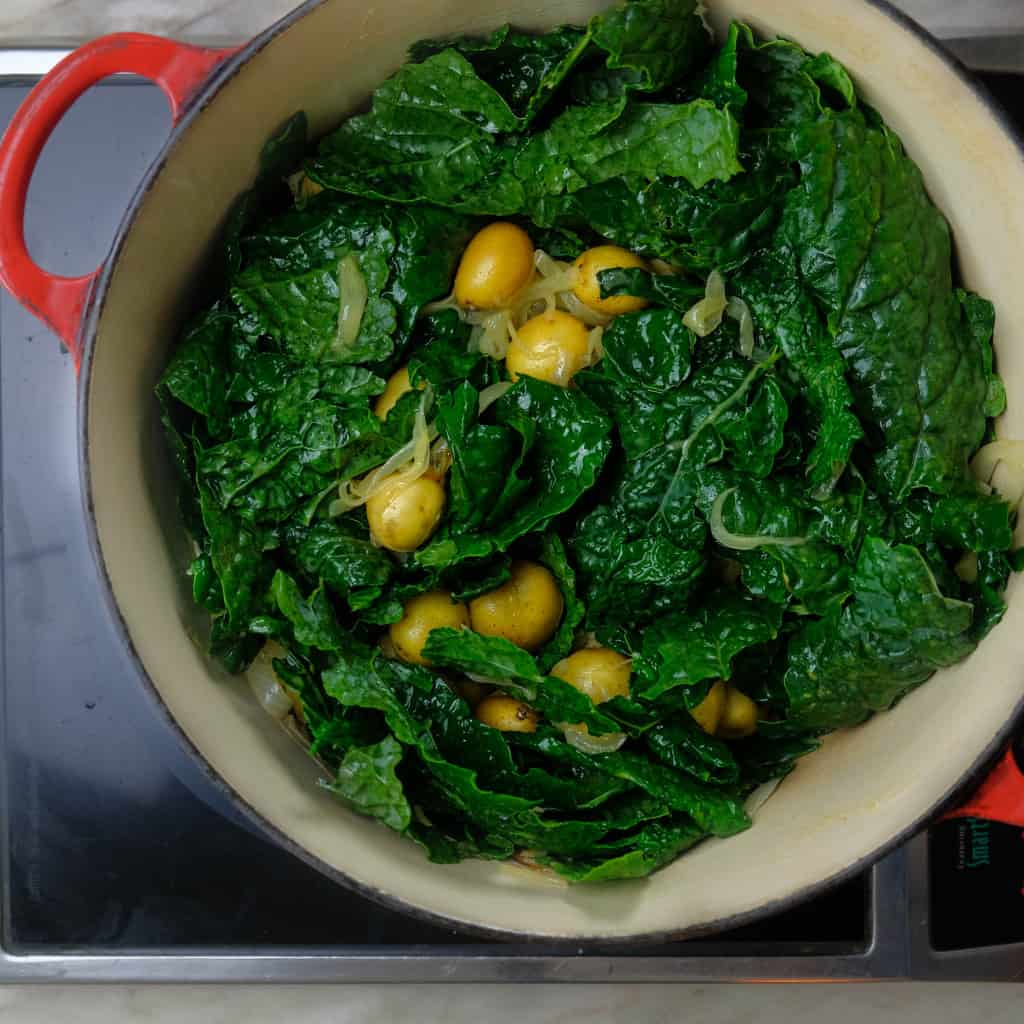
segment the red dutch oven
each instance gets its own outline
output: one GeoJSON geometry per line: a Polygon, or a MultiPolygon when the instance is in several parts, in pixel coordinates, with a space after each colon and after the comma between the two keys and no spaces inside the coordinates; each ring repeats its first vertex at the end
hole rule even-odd
{"type": "MultiPolygon", "coordinates": [[[[509,1],[499,9],[449,0],[398,0],[377,8],[346,0],[312,0],[239,51],[208,50],[132,33],[100,39],[76,51],[42,80],[18,112],[0,145],[0,281],[65,342],[80,373],[79,450],[84,506],[100,579],[124,642],[181,740],[241,807],[294,853],[346,884],[408,911],[497,934],[565,939],[659,940],[727,927],[799,900],[863,867],[917,830],[1001,752],[1024,701],[1024,594],[1019,577],[1010,584],[1007,618],[965,663],[940,673],[890,712],[835,736],[799,766],[757,814],[754,828],[727,841],[708,841],[649,880],[569,889],[513,865],[472,861],[445,867],[429,864],[414,845],[341,807],[315,785],[318,768],[253,700],[244,682],[223,676],[192,638],[202,634],[184,573],[191,551],[181,526],[152,394],[227,211],[253,179],[262,142],[295,110],[306,109],[316,132],[330,129],[402,63],[408,44],[422,37],[487,31],[507,19],[529,30],[584,20],[605,5],[602,0],[509,1]],[[30,178],[46,139],[77,97],[99,80],[124,71],[150,79],[166,93],[175,120],[171,136],[130,205],[105,265],[83,278],[59,278],[34,264],[24,244],[23,213],[30,178]]],[[[1024,158],[1015,134],[978,86],[919,29],[884,3],[848,0],[711,2],[711,18],[719,28],[732,16],[834,55],[850,69],[863,93],[902,137],[952,226],[964,282],[996,302],[996,348],[1010,403],[998,433],[1024,439],[1024,293],[1017,270],[1024,243],[1024,158]]],[[[1024,783],[1009,753],[970,807],[960,810],[1024,826],[1024,783]]]]}

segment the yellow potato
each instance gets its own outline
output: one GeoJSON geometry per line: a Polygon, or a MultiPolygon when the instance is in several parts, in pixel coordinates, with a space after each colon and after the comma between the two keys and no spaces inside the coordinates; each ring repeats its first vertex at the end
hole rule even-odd
{"type": "Polygon", "coordinates": [[[604,245],[587,250],[578,257],[574,264],[579,274],[578,280],[573,289],[576,296],[591,309],[612,316],[637,311],[646,307],[647,301],[641,298],[627,295],[602,298],[598,273],[607,270],[621,268],[645,268],[644,261],[629,251],[613,245],[604,245]]]}
{"type": "Polygon", "coordinates": [[[491,686],[464,678],[451,684],[456,693],[464,699],[470,706],[475,708],[479,703],[493,691],[491,686]]]}
{"type": "Polygon", "coordinates": [[[628,698],[630,694],[631,659],[609,648],[599,647],[580,650],[561,661],[553,667],[550,674],[565,681],[589,697],[594,704],[599,704],[616,697],[628,698]]]}
{"type": "Polygon", "coordinates": [[[416,550],[433,534],[439,524],[446,505],[446,491],[441,481],[427,476],[422,476],[410,483],[397,479],[392,483],[386,482],[366,503],[367,518],[372,536],[380,546],[396,552],[408,552],[416,550]]]}
{"type": "Polygon", "coordinates": [[[530,319],[517,330],[506,355],[506,365],[513,380],[525,375],[564,387],[568,386],[574,374],[588,364],[588,329],[578,318],[554,308],[530,319]]]}
{"type": "Polygon", "coordinates": [[[512,566],[510,579],[500,587],[471,601],[469,606],[472,629],[482,635],[503,637],[528,651],[538,650],[555,632],[563,614],[564,604],[561,592],[553,575],[542,566],[526,561],[516,561],[512,566]]]}
{"type": "Polygon", "coordinates": [[[389,636],[397,656],[407,663],[425,665],[430,663],[421,655],[431,630],[442,628],[462,629],[469,626],[469,613],[465,604],[453,601],[450,593],[438,590],[428,592],[412,598],[404,605],[403,618],[389,627],[389,636]]]}
{"type": "Polygon", "coordinates": [[[742,692],[730,685],[727,689],[726,702],[717,729],[717,735],[727,739],[737,739],[749,736],[757,731],[758,713],[756,704],[742,692]]]}
{"type": "Polygon", "coordinates": [[[488,225],[476,234],[464,251],[456,276],[454,292],[457,303],[463,307],[481,310],[494,310],[504,308],[530,282],[534,268],[534,247],[529,235],[521,228],[511,223],[498,221],[488,225]]]}
{"type": "Polygon", "coordinates": [[[701,728],[710,735],[714,735],[719,727],[727,699],[727,690],[726,685],[723,681],[719,680],[714,683],[705,699],[695,707],[690,710],[690,714],[701,728]]]}
{"type": "Polygon", "coordinates": [[[476,708],[474,714],[481,723],[504,732],[532,733],[536,731],[539,715],[527,705],[513,698],[503,694],[495,694],[484,699],[476,708]]]}

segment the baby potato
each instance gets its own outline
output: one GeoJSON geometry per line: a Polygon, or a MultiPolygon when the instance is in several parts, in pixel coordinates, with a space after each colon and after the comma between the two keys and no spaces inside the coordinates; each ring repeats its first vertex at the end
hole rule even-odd
{"type": "Polygon", "coordinates": [[[504,694],[494,694],[482,700],[475,710],[474,715],[482,723],[503,732],[532,733],[536,731],[539,718],[538,714],[526,704],[504,694]]]}
{"type": "Polygon", "coordinates": [[[378,397],[374,406],[374,413],[382,421],[386,419],[390,411],[405,394],[411,391],[412,387],[407,366],[403,366],[392,374],[388,380],[384,392],[378,397]]]}
{"type": "Polygon", "coordinates": [[[624,295],[602,298],[598,276],[601,271],[622,268],[645,268],[645,262],[633,253],[615,245],[604,245],[588,249],[578,257],[574,264],[579,274],[578,280],[573,289],[576,296],[592,310],[611,316],[637,311],[646,307],[647,301],[638,297],[624,295]]]}
{"type": "Polygon", "coordinates": [[[528,234],[521,228],[509,222],[498,221],[490,224],[479,231],[470,242],[464,252],[456,275],[454,291],[456,302],[463,307],[480,310],[495,310],[507,306],[512,298],[528,284],[534,272],[534,246],[528,234]]]}
{"type": "Polygon", "coordinates": [[[492,686],[469,679],[460,679],[451,684],[455,692],[467,702],[470,706],[475,708],[479,703],[493,691],[492,686]]]}
{"type": "Polygon", "coordinates": [[[442,482],[427,476],[422,476],[411,482],[388,478],[366,504],[367,519],[372,536],[380,546],[396,552],[410,552],[416,550],[433,534],[441,520],[446,504],[446,493],[442,482]]]}
{"type": "Polygon", "coordinates": [[[471,628],[482,635],[503,637],[527,651],[534,651],[541,647],[556,631],[564,610],[564,601],[554,576],[543,566],[526,561],[516,561],[511,568],[511,578],[499,588],[473,599],[469,605],[471,628]]]}
{"type": "Polygon", "coordinates": [[[442,628],[462,629],[469,626],[469,614],[466,604],[454,601],[448,591],[436,590],[412,597],[404,606],[402,618],[389,627],[389,636],[397,657],[408,663],[422,665],[431,664],[421,655],[431,630],[442,628]]]}
{"type": "Polygon", "coordinates": [[[629,698],[630,692],[631,659],[610,648],[598,647],[580,650],[559,662],[551,670],[551,675],[563,680],[589,697],[594,704],[599,704],[617,697],[629,698]]]}
{"type": "Polygon", "coordinates": [[[588,329],[578,318],[560,310],[552,309],[531,318],[518,329],[508,348],[505,363],[514,382],[523,374],[563,387],[568,386],[574,374],[588,364],[588,329]]]}
{"type": "Polygon", "coordinates": [[[740,739],[754,734],[757,730],[758,712],[756,704],[742,692],[730,685],[727,689],[727,693],[723,711],[718,726],[717,735],[727,739],[740,739]]]}
{"type": "Polygon", "coordinates": [[[727,690],[726,685],[722,680],[718,680],[713,685],[704,700],[690,711],[691,716],[704,731],[710,735],[715,735],[722,718],[727,699],[727,690]]]}

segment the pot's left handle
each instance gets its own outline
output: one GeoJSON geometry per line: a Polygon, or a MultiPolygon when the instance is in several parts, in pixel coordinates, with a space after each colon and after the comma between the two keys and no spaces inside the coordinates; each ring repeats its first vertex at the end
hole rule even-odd
{"type": "Polygon", "coordinates": [[[80,327],[89,294],[101,270],[79,277],[61,277],[38,267],[28,252],[24,235],[24,214],[30,182],[43,147],[65,113],[89,87],[114,74],[131,73],[147,78],[160,87],[169,100],[174,123],[179,121],[193,96],[215,68],[232,50],[205,49],[143,34],[121,33],[100,38],[74,51],[39,82],[16,113],[0,143],[0,282],[27,308],[57,334],[71,353],[77,370],[80,360],[80,327]]]}

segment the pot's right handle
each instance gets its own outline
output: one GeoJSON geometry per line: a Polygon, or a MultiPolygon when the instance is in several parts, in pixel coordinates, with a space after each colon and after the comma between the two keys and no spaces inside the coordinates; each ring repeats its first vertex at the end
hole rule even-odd
{"type": "Polygon", "coordinates": [[[30,182],[41,152],[54,129],[76,100],[95,83],[118,73],[131,73],[147,78],[160,87],[169,100],[174,123],[180,120],[190,100],[214,69],[232,50],[205,49],[143,34],[121,33],[100,38],[74,51],[39,82],[16,113],[0,143],[0,282],[27,308],[57,334],[71,352],[77,372],[81,356],[79,331],[89,294],[102,269],[80,277],[62,277],[43,270],[30,258],[24,236],[24,214],[30,182]]]}
{"type": "MultiPolygon", "coordinates": [[[[965,804],[946,814],[943,819],[967,817],[974,817],[1024,828],[1024,772],[1018,762],[1013,744],[965,804]]],[[[1019,746],[1024,757],[1024,741],[1019,746]]]]}

